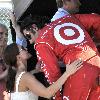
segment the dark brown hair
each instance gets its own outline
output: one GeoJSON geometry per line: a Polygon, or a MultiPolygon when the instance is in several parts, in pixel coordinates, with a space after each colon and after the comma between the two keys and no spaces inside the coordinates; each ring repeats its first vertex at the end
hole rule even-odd
{"type": "Polygon", "coordinates": [[[16,43],[13,43],[9,45],[5,48],[4,53],[4,60],[7,65],[9,65],[9,67],[7,79],[6,87],[8,92],[10,92],[14,90],[14,86],[16,73],[16,70],[11,67],[16,67],[17,66],[16,62],[17,64],[17,57],[15,57],[19,54],[19,50],[18,47],[16,43]]]}

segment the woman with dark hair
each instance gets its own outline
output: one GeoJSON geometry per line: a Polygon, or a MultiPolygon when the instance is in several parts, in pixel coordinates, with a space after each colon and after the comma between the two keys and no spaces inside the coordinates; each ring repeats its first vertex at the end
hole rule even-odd
{"type": "Polygon", "coordinates": [[[66,66],[66,70],[64,74],[54,83],[47,88],[42,85],[34,76],[27,72],[27,65],[26,67],[25,63],[30,56],[28,52],[22,47],[16,44],[17,43],[13,43],[9,45],[8,45],[5,50],[4,53],[4,59],[7,65],[9,65],[8,75],[7,80],[7,85],[6,83],[7,90],[10,94],[10,98],[7,100],[11,99],[9,100],[38,100],[38,96],[37,95],[47,98],[49,98],[53,96],[61,87],[70,75],[74,74],[77,70],[81,68],[82,61],[81,60],[77,60],[70,64],[71,65],[66,66]]]}

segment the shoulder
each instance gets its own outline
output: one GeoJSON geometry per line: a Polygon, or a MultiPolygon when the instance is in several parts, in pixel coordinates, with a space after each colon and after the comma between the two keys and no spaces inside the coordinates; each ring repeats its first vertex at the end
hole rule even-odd
{"type": "Polygon", "coordinates": [[[32,73],[26,72],[23,74],[23,78],[28,79],[26,78],[33,77],[35,76],[31,74],[32,73]]]}
{"type": "Polygon", "coordinates": [[[22,79],[21,79],[23,83],[27,86],[28,85],[32,82],[34,82],[35,78],[35,76],[28,72],[27,72],[23,74],[22,79]]]}
{"type": "Polygon", "coordinates": [[[35,76],[28,72],[26,72],[22,75],[21,79],[24,83],[28,83],[32,78],[32,81],[35,77],[35,76]]]}
{"type": "Polygon", "coordinates": [[[30,87],[34,86],[34,84],[37,80],[34,75],[30,74],[32,73],[26,72],[28,73],[23,74],[23,79],[22,77],[23,82],[25,85],[25,86],[29,88],[30,87]]]}

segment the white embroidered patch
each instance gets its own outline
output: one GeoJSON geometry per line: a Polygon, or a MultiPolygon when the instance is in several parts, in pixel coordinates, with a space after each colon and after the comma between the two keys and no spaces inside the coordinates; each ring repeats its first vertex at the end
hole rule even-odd
{"type": "Polygon", "coordinates": [[[70,100],[68,96],[63,96],[63,100],[70,100]]]}

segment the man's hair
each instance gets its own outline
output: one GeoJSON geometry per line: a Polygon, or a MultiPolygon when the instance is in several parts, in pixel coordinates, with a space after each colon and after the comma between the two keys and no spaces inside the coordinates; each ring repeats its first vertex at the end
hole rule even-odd
{"type": "Polygon", "coordinates": [[[59,8],[63,7],[63,1],[61,0],[56,0],[57,6],[59,8]]]}
{"type": "Polygon", "coordinates": [[[63,7],[63,5],[64,3],[65,5],[66,1],[72,1],[70,0],[56,0],[57,6],[59,8],[63,7]]]}
{"type": "Polygon", "coordinates": [[[26,28],[31,27],[34,23],[38,28],[39,29],[40,29],[44,27],[46,23],[49,23],[49,17],[48,16],[44,16],[34,15],[35,16],[30,15],[28,16],[23,20],[21,24],[21,28],[22,30],[26,28]]]}
{"type": "Polygon", "coordinates": [[[3,24],[0,23],[0,28],[1,28],[6,32],[4,33],[8,33],[8,31],[7,27],[3,24]]]}

